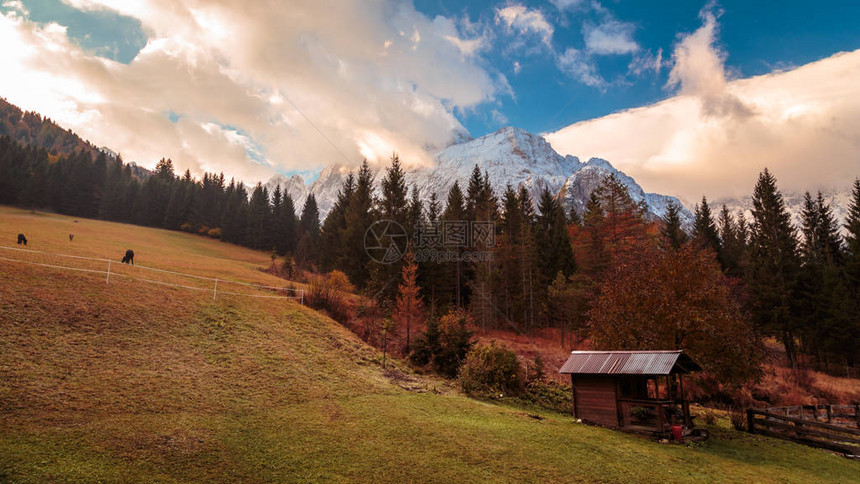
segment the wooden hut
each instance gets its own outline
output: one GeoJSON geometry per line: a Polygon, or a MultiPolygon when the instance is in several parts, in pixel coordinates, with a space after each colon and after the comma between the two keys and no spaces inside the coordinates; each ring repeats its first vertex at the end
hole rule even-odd
{"type": "Polygon", "coordinates": [[[559,373],[571,375],[573,395],[573,413],[575,417],[587,422],[634,432],[669,432],[672,425],[685,425],[688,429],[693,426],[689,413],[688,403],[683,396],[683,375],[695,371],[701,371],[701,367],[681,351],[573,351],[559,373]]]}

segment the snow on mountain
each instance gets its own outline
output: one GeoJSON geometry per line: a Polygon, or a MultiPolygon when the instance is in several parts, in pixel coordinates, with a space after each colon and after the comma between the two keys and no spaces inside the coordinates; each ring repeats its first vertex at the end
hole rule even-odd
{"type": "Polygon", "coordinates": [[[434,157],[434,166],[406,173],[407,184],[418,188],[425,199],[434,191],[443,201],[456,180],[464,190],[476,164],[487,173],[492,186],[499,195],[509,182],[514,188],[525,186],[536,201],[545,185],[554,193],[558,193],[568,176],[582,165],[576,157],[562,157],[542,138],[520,129],[507,127],[480,138],[448,147],[436,153],[434,157]]]}
{"type": "MultiPolygon", "coordinates": [[[[841,189],[821,189],[825,202],[829,204],[840,229],[844,233],[844,225],[852,199],[851,186],[841,189]]],[[[740,210],[748,221],[752,221],[752,212],[753,206],[751,196],[740,198],[730,198],[720,199],[710,203],[712,211],[716,213],[725,204],[734,215],[740,210]]],[[[804,202],[804,193],[782,193],[786,207],[791,217],[792,224],[799,230],[802,226],[802,214],[804,202]]],[[[818,192],[811,192],[814,198],[818,192]]]]}
{"type": "MultiPolygon", "coordinates": [[[[573,209],[582,215],[592,191],[598,187],[605,179],[614,174],[617,179],[626,186],[630,195],[634,202],[644,202],[649,217],[654,219],[663,217],[670,202],[673,201],[683,207],[680,201],[674,197],[653,193],[646,193],[633,178],[614,168],[608,161],[598,158],[592,158],[568,178],[563,187],[565,209],[573,209]]],[[[690,228],[694,221],[694,215],[684,207],[680,214],[682,224],[690,228]]]]}
{"type": "MultiPolygon", "coordinates": [[[[427,200],[434,191],[443,203],[455,181],[459,181],[464,191],[475,164],[487,173],[491,184],[499,195],[509,183],[516,189],[526,187],[536,203],[545,186],[555,195],[563,195],[564,206],[581,212],[591,192],[607,177],[614,174],[626,185],[634,201],[644,201],[649,214],[653,217],[662,217],[670,200],[680,203],[676,198],[644,191],[632,178],[614,168],[608,161],[594,158],[583,164],[577,157],[559,155],[545,139],[518,128],[506,127],[485,136],[455,144],[436,152],[432,166],[406,170],[407,186],[419,188],[422,199],[427,200]]],[[[309,193],[314,192],[323,218],[330,209],[349,169],[341,165],[333,165],[324,169],[312,184],[306,185],[299,175],[288,178],[278,174],[265,184],[270,192],[278,184],[292,196],[298,211],[309,193]]],[[[685,209],[682,215],[686,223],[692,220],[692,215],[685,209]]],[[[378,182],[386,166],[378,166],[376,176],[378,182]]]]}
{"type": "Polygon", "coordinates": [[[279,174],[275,174],[269,181],[264,184],[264,188],[266,188],[269,194],[273,193],[276,186],[280,186],[283,193],[290,195],[296,207],[297,211],[302,207],[310,191],[310,187],[307,186],[303,178],[299,175],[294,175],[289,177],[279,174]]]}

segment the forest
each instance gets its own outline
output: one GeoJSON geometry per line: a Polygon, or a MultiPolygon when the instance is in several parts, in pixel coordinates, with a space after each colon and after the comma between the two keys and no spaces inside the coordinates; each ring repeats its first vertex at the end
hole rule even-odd
{"type": "Polygon", "coordinates": [[[381,330],[406,332],[404,343],[391,350],[452,377],[469,348],[469,328],[511,330],[526,334],[540,328],[558,328],[561,346],[570,348],[586,339],[597,349],[684,349],[700,362],[717,385],[739,386],[760,376],[764,338],[779,340],[791,367],[805,366],[842,375],[855,370],[860,346],[860,184],[856,179],[846,221],[838,222],[821,194],[806,194],[801,226],[793,227],[774,174],[765,169],[754,183],[752,217],[710,206],[704,197],[696,207],[693,227],[682,226],[679,206],[670,206],[663,220],[649,220],[618,179],[609,176],[592,194],[584,211],[565,213],[559,195],[544,189],[536,201],[525,188],[492,186],[477,164],[470,178],[454,185],[447,194],[421,194],[406,185],[402,164],[395,154],[378,181],[367,161],[347,177],[330,212],[321,220],[313,194],[300,208],[278,187],[270,194],[259,182],[254,188],[210,172],[197,179],[189,171],[177,176],[170,159],[162,159],[148,177],[116,157],[66,141],[52,141],[47,149],[7,122],[0,140],[0,203],[73,215],[190,232],[269,252],[294,280],[310,280],[328,274],[372,300],[386,321],[381,330]],[[426,228],[465,223],[489,223],[493,236],[444,249],[446,258],[418,258],[416,245],[426,228]],[[371,258],[366,249],[367,228],[379,220],[393,221],[406,230],[408,243],[402,257],[382,264],[371,258]],[[463,257],[467,251],[490,255],[479,258],[463,257]]]}

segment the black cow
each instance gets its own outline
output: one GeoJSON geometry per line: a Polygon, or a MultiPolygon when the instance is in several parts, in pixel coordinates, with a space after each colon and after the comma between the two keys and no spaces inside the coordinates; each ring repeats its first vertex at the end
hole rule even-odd
{"type": "Polygon", "coordinates": [[[134,252],[130,249],[126,251],[125,255],[122,260],[122,264],[123,263],[134,265],[134,252]]]}
{"type": "Polygon", "coordinates": [[[23,233],[19,233],[17,237],[17,244],[19,245],[23,244],[25,247],[27,244],[27,240],[23,233]]]}

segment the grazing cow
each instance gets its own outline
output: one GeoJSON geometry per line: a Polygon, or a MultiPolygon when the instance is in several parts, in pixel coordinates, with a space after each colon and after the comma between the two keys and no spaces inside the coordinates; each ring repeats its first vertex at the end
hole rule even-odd
{"type": "Polygon", "coordinates": [[[122,260],[122,264],[123,263],[134,265],[134,252],[130,249],[126,251],[125,255],[122,260]]]}
{"type": "Polygon", "coordinates": [[[73,241],[74,235],[75,234],[71,233],[69,235],[69,240],[70,242],[73,241]]]}
{"type": "Polygon", "coordinates": [[[27,244],[27,240],[23,233],[19,233],[17,239],[17,244],[19,245],[23,244],[25,247],[27,244]]]}

